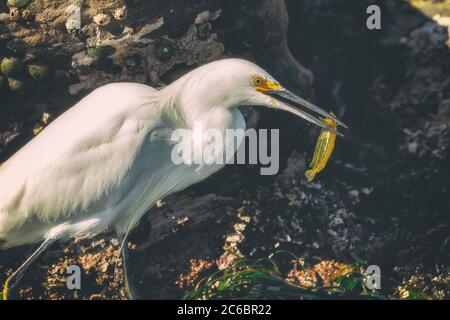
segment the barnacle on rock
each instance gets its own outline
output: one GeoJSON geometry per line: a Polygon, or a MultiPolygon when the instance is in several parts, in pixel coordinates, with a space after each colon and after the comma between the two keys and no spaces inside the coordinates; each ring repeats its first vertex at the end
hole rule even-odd
{"type": "Polygon", "coordinates": [[[37,81],[44,80],[48,77],[48,75],[49,71],[47,67],[39,65],[28,65],[28,72],[33,79],[37,81]]]}
{"type": "Polygon", "coordinates": [[[111,21],[111,16],[108,14],[103,13],[99,13],[93,18],[95,23],[100,26],[104,26],[108,25],[111,21]]]}
{"type": "Polygon", "coordinates": [[[156,40],[154,44],[154,50],[156,58],[161,61],[166,61],[170,59],[174,54],[174,48],[172,43],[170,40],[163,38],[159,38],[161,39],[156,40]]]}
{"type": "Polygon", "coordinates": [[[11,20],[16,21],[18,21],[20,18],[20,12],[18,8],[16,7],[12,7],[10,10],[10,16],[11,20]]]}
{"type": "Polygon", "coordinates": [[[25,20],[29,20],[31,18],[31,14],[30,10],[26,9],[24,11],[23,9],[22,15],[22,19],[25,20]]]}
{"type": "Polygon", "coordinates": [[[13,7],[20,8],[25,7],[29,2],[29,0],[8,0],[7,2],[7,6],[9,7],[13,7]]]}
{"type": "Polygon", "coordinates": [[[116,20],[122,20],[126,18],[127,16],[128,10],[126,6],[122,6],[124,7],[116,8],[118,9],[114,10],[113,15],[116,20]]]}
{"type": "Polygon", "coordinates": [[[23,91],[23,82],[20,80],[19,80],[12,78],[8,78],[8,82],[10,89],[14,92],[18,93],[22,93],[23,91]]]}
{"type": "Polygon", "coordinates": [[[5,76],[10,77],[19,75],[22,71],[23,69],[23,65],[22,61],[14,57],[6,57],[1,61],[0,68],[1,71],[5,76]]]}

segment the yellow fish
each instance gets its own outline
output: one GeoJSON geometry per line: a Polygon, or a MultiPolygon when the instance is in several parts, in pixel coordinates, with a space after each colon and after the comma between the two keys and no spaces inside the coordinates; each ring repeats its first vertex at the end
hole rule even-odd
{"type": "MultiPolygon", "coordinates": [[[[322,129],[318,138],[315,149],[314,153],[313,158],[310,164],[310,169],[305,172],[305,175],[309,182],[310,182],[314,179],[315,175],[324,169],[334,149],[335,142],[336,138],[336,122],[328,118],[324,120],[327,126],[333,130],[322,129]]],[[[330,112],[333,116],[335,115],[331,112],[330,112]]]]}

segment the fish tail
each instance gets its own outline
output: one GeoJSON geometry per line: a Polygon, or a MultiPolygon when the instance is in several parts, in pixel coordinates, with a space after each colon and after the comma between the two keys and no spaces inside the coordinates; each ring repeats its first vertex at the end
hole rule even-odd
{"type": "Polygon", "coordinates": [[[305,173],[305,176],[308,180],[310,182],[313,180],[316,174],[316,171],[312,169],[311,170],[307,170],[305,173]]]}

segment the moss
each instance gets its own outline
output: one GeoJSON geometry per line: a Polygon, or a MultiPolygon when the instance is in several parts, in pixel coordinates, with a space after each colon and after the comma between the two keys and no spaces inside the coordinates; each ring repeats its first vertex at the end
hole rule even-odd
{"type": "Polygon", "coordinates": [[[115,51],[115,49],[113,47],[109,46],[102,46],[98,47],[92,47],[87,49],[87,53],[89,57],[99,60],[100,59],[105,59],[109,56],[113,54],[115,51]]]}
{"type": "Polygon", "coordinates": [[[10,77],[17,76],[21,74],[23,70],[23,63],[19,59],[12,57],[6,57],[1,61],[0,68],[1,71],[5,76],[10,77]]]}

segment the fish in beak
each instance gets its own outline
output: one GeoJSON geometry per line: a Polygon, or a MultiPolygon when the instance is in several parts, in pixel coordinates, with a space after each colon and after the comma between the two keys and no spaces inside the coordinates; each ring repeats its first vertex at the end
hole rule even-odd
{"type": "Polygon", "coordinates": [[[348,128],[343,122],[339,120],[331,113],[327,112],[319,107],[282,87],[276,83],[266,82],[265,88],[260,88],[259,92],[263,93],[273,98],[273,106],[278,109],[286,111],[296,115],[326,130],[331,131],[341,136],[344,136],[340,133],[336,132],[336,130],[327,125],[325,119],[330,119],[339,125],[347,129],[348,128]]]}

